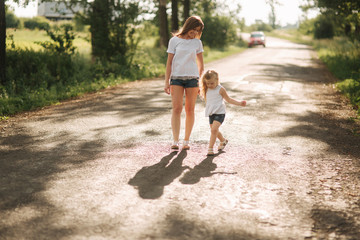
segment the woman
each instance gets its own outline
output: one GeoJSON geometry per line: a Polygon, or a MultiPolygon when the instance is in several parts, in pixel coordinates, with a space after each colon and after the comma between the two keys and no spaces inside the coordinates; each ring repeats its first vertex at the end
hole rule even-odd
{"type": "Polygon", "coordinates": [[[200,39],[204,26],[203,22],[199,16],[192,16],[187,19],[182,27],[178,32],[174,33],[172,38],[170,39],[167,51],[168,55],[166,67],[165,82],[165,87],[164,89],[167,94],[171,93],[172,99],[172,115],[171,122],[173,137],[173,143],[170,149],[179,150],[179,137],[181,118],[181,114],[183,106],[183,97],[185,93],[185,110],[186,114],[185,127],[185,134],[182,149],[186,150],[190,149],[189,140],[195,119],[194,109],[199,89],[199,78],[202,74],[204,70],[203,55],[203,47],[200,39]]]}

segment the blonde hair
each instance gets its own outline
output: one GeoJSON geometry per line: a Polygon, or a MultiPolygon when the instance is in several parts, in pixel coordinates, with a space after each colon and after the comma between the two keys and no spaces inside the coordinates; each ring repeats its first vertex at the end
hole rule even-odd
{"type": "Polygon", "coordinates": [[[178,36],[183,35],[190,31],[196,29],[194,28],[200,27],[200,30],[197,36],[195,37],[200,39],[202,32],[204,28],[204,24],[202,20],[199,16],[191,16],[186,20],[184,24],[177,32],[173,33],[173,36],[178,36]]]}
{"type": "Polygon", "coordinates": [[[216,86],[217,85],[219,84],[219,80],[218,73],[216,71],[212,70],[208,70],[202,75],[200,83],[200,95],[206,102],[206,95],[208,88],[206,82],[207,81],[212,81],[212,80],[216,82],[216,86]]]}

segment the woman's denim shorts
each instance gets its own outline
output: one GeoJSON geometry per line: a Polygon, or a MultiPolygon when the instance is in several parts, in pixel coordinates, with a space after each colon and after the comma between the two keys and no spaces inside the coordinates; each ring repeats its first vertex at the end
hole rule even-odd
{"type": "Polygon", "coordinates": [[[170,85],[174,85],[181,86],[185,88],[189,88],[198,87],[199,85],[199,80],[195,78],[191,79],[171,79],[170,81],[170,85]]]}
{"type": "Polygon", "coordinates": [[[212,124],[213,124],[213,121],[217,121],[221,123],[221,124],[223,123],[225,118],[225,114],[213,114],[209,116],[209,123],[212,124]]]}

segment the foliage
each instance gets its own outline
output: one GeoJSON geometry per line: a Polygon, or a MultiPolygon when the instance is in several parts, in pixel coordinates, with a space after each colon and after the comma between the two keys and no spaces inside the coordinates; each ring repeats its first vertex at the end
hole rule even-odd
{"type": "Polygon", "coordinates": [[[358,114],[360,115],[360,79],[357,80],[353,79],[346,79],[342,81],[341,81],[336,84],[337,88],[346,96],[348,97],[353,105],[356,106],[358,110],[358,114]]]}
{"type": "Polygon", "coordinates": [[[68,24],[63,24],[65,25],[60,26],[60,28],[56,28],[55,30],[48,30],[46,31],[52,41],[39,42],[35,42],[40,45],[49,51],[53,53],[62,54],[67,54],[71,55],[74,54],[76,47],[73,46],[73,42],[75,38],[75,34],[72,32],[73,28],[72,25],[68,24]],[[63,29],[63,33],[59,33],[61,29],[62,31],[63,29]]]}
{"type": "Polygon", "coordinates": [[[311,8],[318,8],[323,16],[327,16],[332,15],[332,22],[337,27],[334,30],[336,36],[340,36],[345,35],[350,37],[354,40],[360,40],[360,0],[344,0],[340,1],[318,0],[311,0],[314,4],[308,4],[308,6],[305,6],[304,9],[311,8]],[[338,27],[340,30],[342,31],[338,31],[338,27]]]}
{"type": "Polygon", "coordinates": [[[6,28],[18,28],[20,24],[20,20],[17,18],[13,12],[7,11],[6,14],[6,28]]]}
{"type": "Polygon", "coordinates": [[[256,31],[271,32],[273,30],[272,26],[261,21],[257,21],[256,23],[251,25],[252,26],[246,27],[246,30],[249,32],[256,31]]]}
{"type": "Polygon", "coordinates": [[[299,32],[305,35],[312,35],[313,37],[314,32],[314,28],[316,19],[314,18],[312,19],[308,19],[301,22],[298,29],[299,32]]]}
{"type": "Polygon", "coordinates": [[[32,18],[29,18],[24,20],[24,27],[31,30],[37,29],[42,30],[48,30],[50,29],[50,25],[49,21],[42,17],[36,17],[32,18]]]}
{"type": "Polygon", "coordinates": [[[340,90],[342,92],[350,99],[351,103],[359,109],[358,112],[360,116],[360,42],[353,42],[348,39],[343,37],[344,38],[336,38],[333,40],[325,40],[317,41],[314,45],[315,49],[318,51],[319,57],[328,67],[333,74],[340,80],[336,85],[340,90]]]}
{"type": "Polygon", "coordinates": [[[315,39],[319,39],[330,38],[330,39],[334,37],[334,24],[331,18],[325,15],[320,15],[314,23],[314,37],[315,39]]]}
{"type": "Polygon", "coordinates": [[[236,34],[236,25],[232,21],[230,17],[215,15],[217,16],[204,16],[203,20],[207,30],[203,32],[202,39],[204,45],[207,45],[212,48],[222,48],[226,47],[229,43],[238,41],[236,34]]]}
{"type": "Polygon", "coordinates": [[[81,18],[84,23],[90,25],[92,52],[93,57],[101,59],[101,61],[109,61],[120,60],[122,64],[131,64],[131,60],[133,57],[134,51],[137,46],[137,41],[134,34],[135,33],[134,29],[138,23],[137,19],[141,11],[139,6],[139,2],[131,0],[121,1],[111,1],[95,0],[90,2],[86,1],[82,1],[85,5],[86,12],[81,15],[80,12],[78,17],[81,18]]]}

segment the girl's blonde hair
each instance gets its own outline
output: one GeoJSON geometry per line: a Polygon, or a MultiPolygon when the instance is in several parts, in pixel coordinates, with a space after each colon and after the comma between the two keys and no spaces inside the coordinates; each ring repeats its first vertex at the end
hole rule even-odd
{"type": "Polygon", "coordinates": [[[177,32],[173,33],[173,36],[178,36],[183,35],[190,31],[196,29],[194,28],[200,27],[200,30],[197,35],[196,38],[200,39],[202,32],[204,28],[204,24],[202,20],[199,16],[191,16],[186,20],[184,24],[177,32]]]}
{"type": "Polygon", "coordinates": [[[212,80],[216,82],[216,86],[217,85],[219,84],[219,80],[218,73],[216,71],[212,70],[208,70],[202,75],[200,83],[200,95],[206,102],[206,95],[208,88],[206,82],[206,81],[210,81],[212,80]]]}

